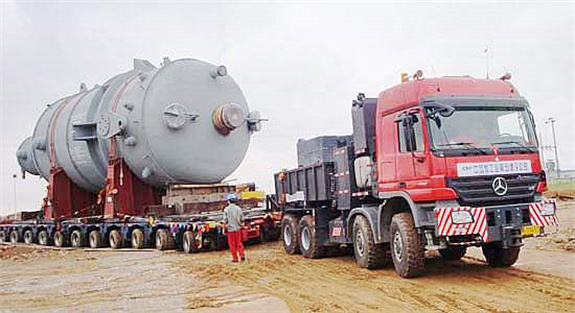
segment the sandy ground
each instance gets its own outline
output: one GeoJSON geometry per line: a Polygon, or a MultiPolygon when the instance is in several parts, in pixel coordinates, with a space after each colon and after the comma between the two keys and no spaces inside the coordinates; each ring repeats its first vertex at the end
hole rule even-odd
{"type": "Polygon", "coordinates": [[[498,269],[487,267],[478,249],[470,249],[464,260],[449,262],[441,261],[434,253],[430,253],[426,261],[427,271],[425,276],[415,279],[399,279],[392,268],[372,271],[357,268],[352,256],[341,256],[309,261],[299,256],[287,256],[279,243],[248,247],[248,261],[241,264],[230,263],[227,251],[187,255],[174,252],[97,250],[99,251],[41,249],[22,246],[0,246],[0,312],[100,312],[115,311],[224,312],[499,312],[575,312],[575,252],[570,248],[575,242],[575,202],[562,202],[558,211],[561,226],[558,233],[550,237],[528,239],[516,265],[512,268],[498,269]]]}

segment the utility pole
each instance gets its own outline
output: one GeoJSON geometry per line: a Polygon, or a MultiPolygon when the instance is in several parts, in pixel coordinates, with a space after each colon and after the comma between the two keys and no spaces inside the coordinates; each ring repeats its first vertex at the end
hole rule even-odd
{"type": "Polygon", "coordinates": [[[17,174],[12,174],[13,184],[13,195],[14,213],[17,211],[17,201],[16,188],[17,174]]]}
{"type": "Polygon", "coordinates": [[[556,167],[557,175],[559,178],[560,174],[560,169],[558,153],[556,140],[556,136],[555,131],[554,124],[556,121],[554,118],[550,117],[545,121],[545,124],[551,124],[553,139],[554,151],[555,155],[556,167]]]}

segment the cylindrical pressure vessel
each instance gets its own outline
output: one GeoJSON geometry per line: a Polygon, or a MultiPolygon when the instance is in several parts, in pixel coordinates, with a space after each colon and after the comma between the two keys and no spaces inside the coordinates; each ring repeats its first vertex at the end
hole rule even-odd
{"type": "Polygon", "coordinates": [[[62,168],[73,182],[85,190],[96,192],[104,186],[110,145],[115,143],[117,153],[140,179],[153,186],[162,186],[169,183],[217,183],[232,173],[241,163],[246,153],[252,132],[259,130],[261,120],[258,111],[250,112],[242,91],[223,66],[217,66],[194,59],[184,59],[173,61],[165,58],[161,67],[157,68],[147,61],[134,59],[134,69],[118,75],[87,91],[83,84],[79,92],[50,104],[37,121],[33,135],[23,141],[16,154],[19,163],[23,171],[49,179],[50,168],[62,168]]]}

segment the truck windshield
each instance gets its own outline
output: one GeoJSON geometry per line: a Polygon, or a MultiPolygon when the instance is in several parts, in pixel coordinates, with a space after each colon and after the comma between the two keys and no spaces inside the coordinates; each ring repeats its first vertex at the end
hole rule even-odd
{"type": "Polygon", "coordinates": [[[434,108],[426,107],[432,146],[433,150],[454,149],[460,149],[480,151],[491,149],[495,146],[499,149],[506,148],[530,152],[536,152],[537,143],[533,124],[529,112],[523,107],[468,107],[456,106],[448,108],[453,111],[443,116],[437,113],[433,114],[434,108]]]}

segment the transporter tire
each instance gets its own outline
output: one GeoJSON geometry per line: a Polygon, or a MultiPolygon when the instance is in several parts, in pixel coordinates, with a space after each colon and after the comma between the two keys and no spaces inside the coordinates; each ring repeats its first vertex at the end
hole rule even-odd
{"type": "Polygon", "coordinates": [[[187,231],[183,233],[182,247],[184,252],[187,253],[196,253],[200,252],[198,239],[196,239],[197,235],[196,232],[191,231],[187,231]]]}
{"type": "Polygon", "coordinates": [[[98,230],[93,230],[89,233],[89,237],[88,239],[90,248],[94,248],[94,249],[102,247],[103,243],[102,244],[102,239],[101,232],[98,230]]]}
{"type": "Polygon", "coordinates": [[[318,241],[317,234],[315,227],[315,221],[313,215],[304,215],[300,220],[298,224],[298,234],[300,235],[298,238],[298,243],[300,250],[302,254],[305,258],[316,259],[325,256],[326,248],[320,245],[318,241]]]}
{"type": "Polygon", "coordinates": [[[41,245],[46,246],[50,245],[50,238],[49,234],[47,230],[41,230],[38,234],[38,243],[41,245]]]}
{"type": "Polygon", "coordinates": [[[72,232],[70,236],[70,245],[75,248],[80,248],[85,246],[86,244],[86,240],[85,235],[81,232],[82,231],[77,229],[73,231],[72,232]]]}
{"type": "Polygon", "coordinates": [[[291,255],[296,254],[300,254],[301,252],[299,245],[298,235],[297,230],[298,228],[299,218],[289,215],[285,215],[282,220],[281,227],[281,235],[285,252],[291,255]]]}
{"type": "Polygon", "coordinates": [[[493,267],[508,267],[514,264],[517,260],[519,256],[520,247],[516,247],[505,249],[498,245],[490,245],[482,246],[482,250],[488,264],[493,267]]]}
{"type": "Polygon", "coordinates": [[[161,251],[171,249],[173,249],[175,244],[174,242],[174,238],[169,233],[166,229],[160,229],[156,231],[155,241],[156,249],[161,251]]]}
{"type": "Polygon", "coordinates": [[[424,269],[424,247],[420,237],[415,227],[412,215],[409,213],[397,213],[392,218],[390,229],[391,239],[391,252],[392,258],[396,272],[401,277],[407,278],[420,276],[424,269]]]}
{"type": "Polygon", "coordinates": [[[59,231],[56,231],[54,234],[54,245],[57,247],[64,247],[68,245],[68,237],[67,239],[63,232],[59,231]]]}
{"type": "Polygon", "coordinates": [[[467,247],[463,246],[450,246],[445,249],[442,249],[438,250],[443,260],[452,261],[461,259],[466,253],[467,247]]]}
{"type": "Polygon", "coordinates": [[[10,233],[10,242],[13,244],[15,244],[22,241],[22,239],[19,232],[16,230],[12,230],[10,233]]]}
{"type": "Polygon", "coordinates": [[[32,230],[26,230],[24,233],[24,243],[27,244],[33,244],[34,242],[34,236],[32,230]]]}
{"type": "Polygon", "coordinates": [[[2,243],[6,242],[6,234],[4,230],[0,230],[0,243],[2,243]]]}
{"type": "Polygon", "coordinates": [[[133,249],[142,249],[144,246],[145,238],[144,234],[142,230],[138,228],[137,228],[132,231],[131,236],[131,245],[133,249]]]}
{"type": "Polygon", "coordinates": [[[111,231],[109,235],[109,242],[110,248],[115,249],[119,249],[123,247],[123,238],[120,232],[116,229],[115,229],[111,231]]]}
{"type": "Polygon", "coordinates": [[[374,269],[380,268],[385,266],[387,262],[387,257],[383,245],[375,243],[373,232],[369,223],[365,216],[359,215],[354,219],[352,231],[353,237],[352,236],[354,254],[357,265],[361,268],[374,269]]]}

